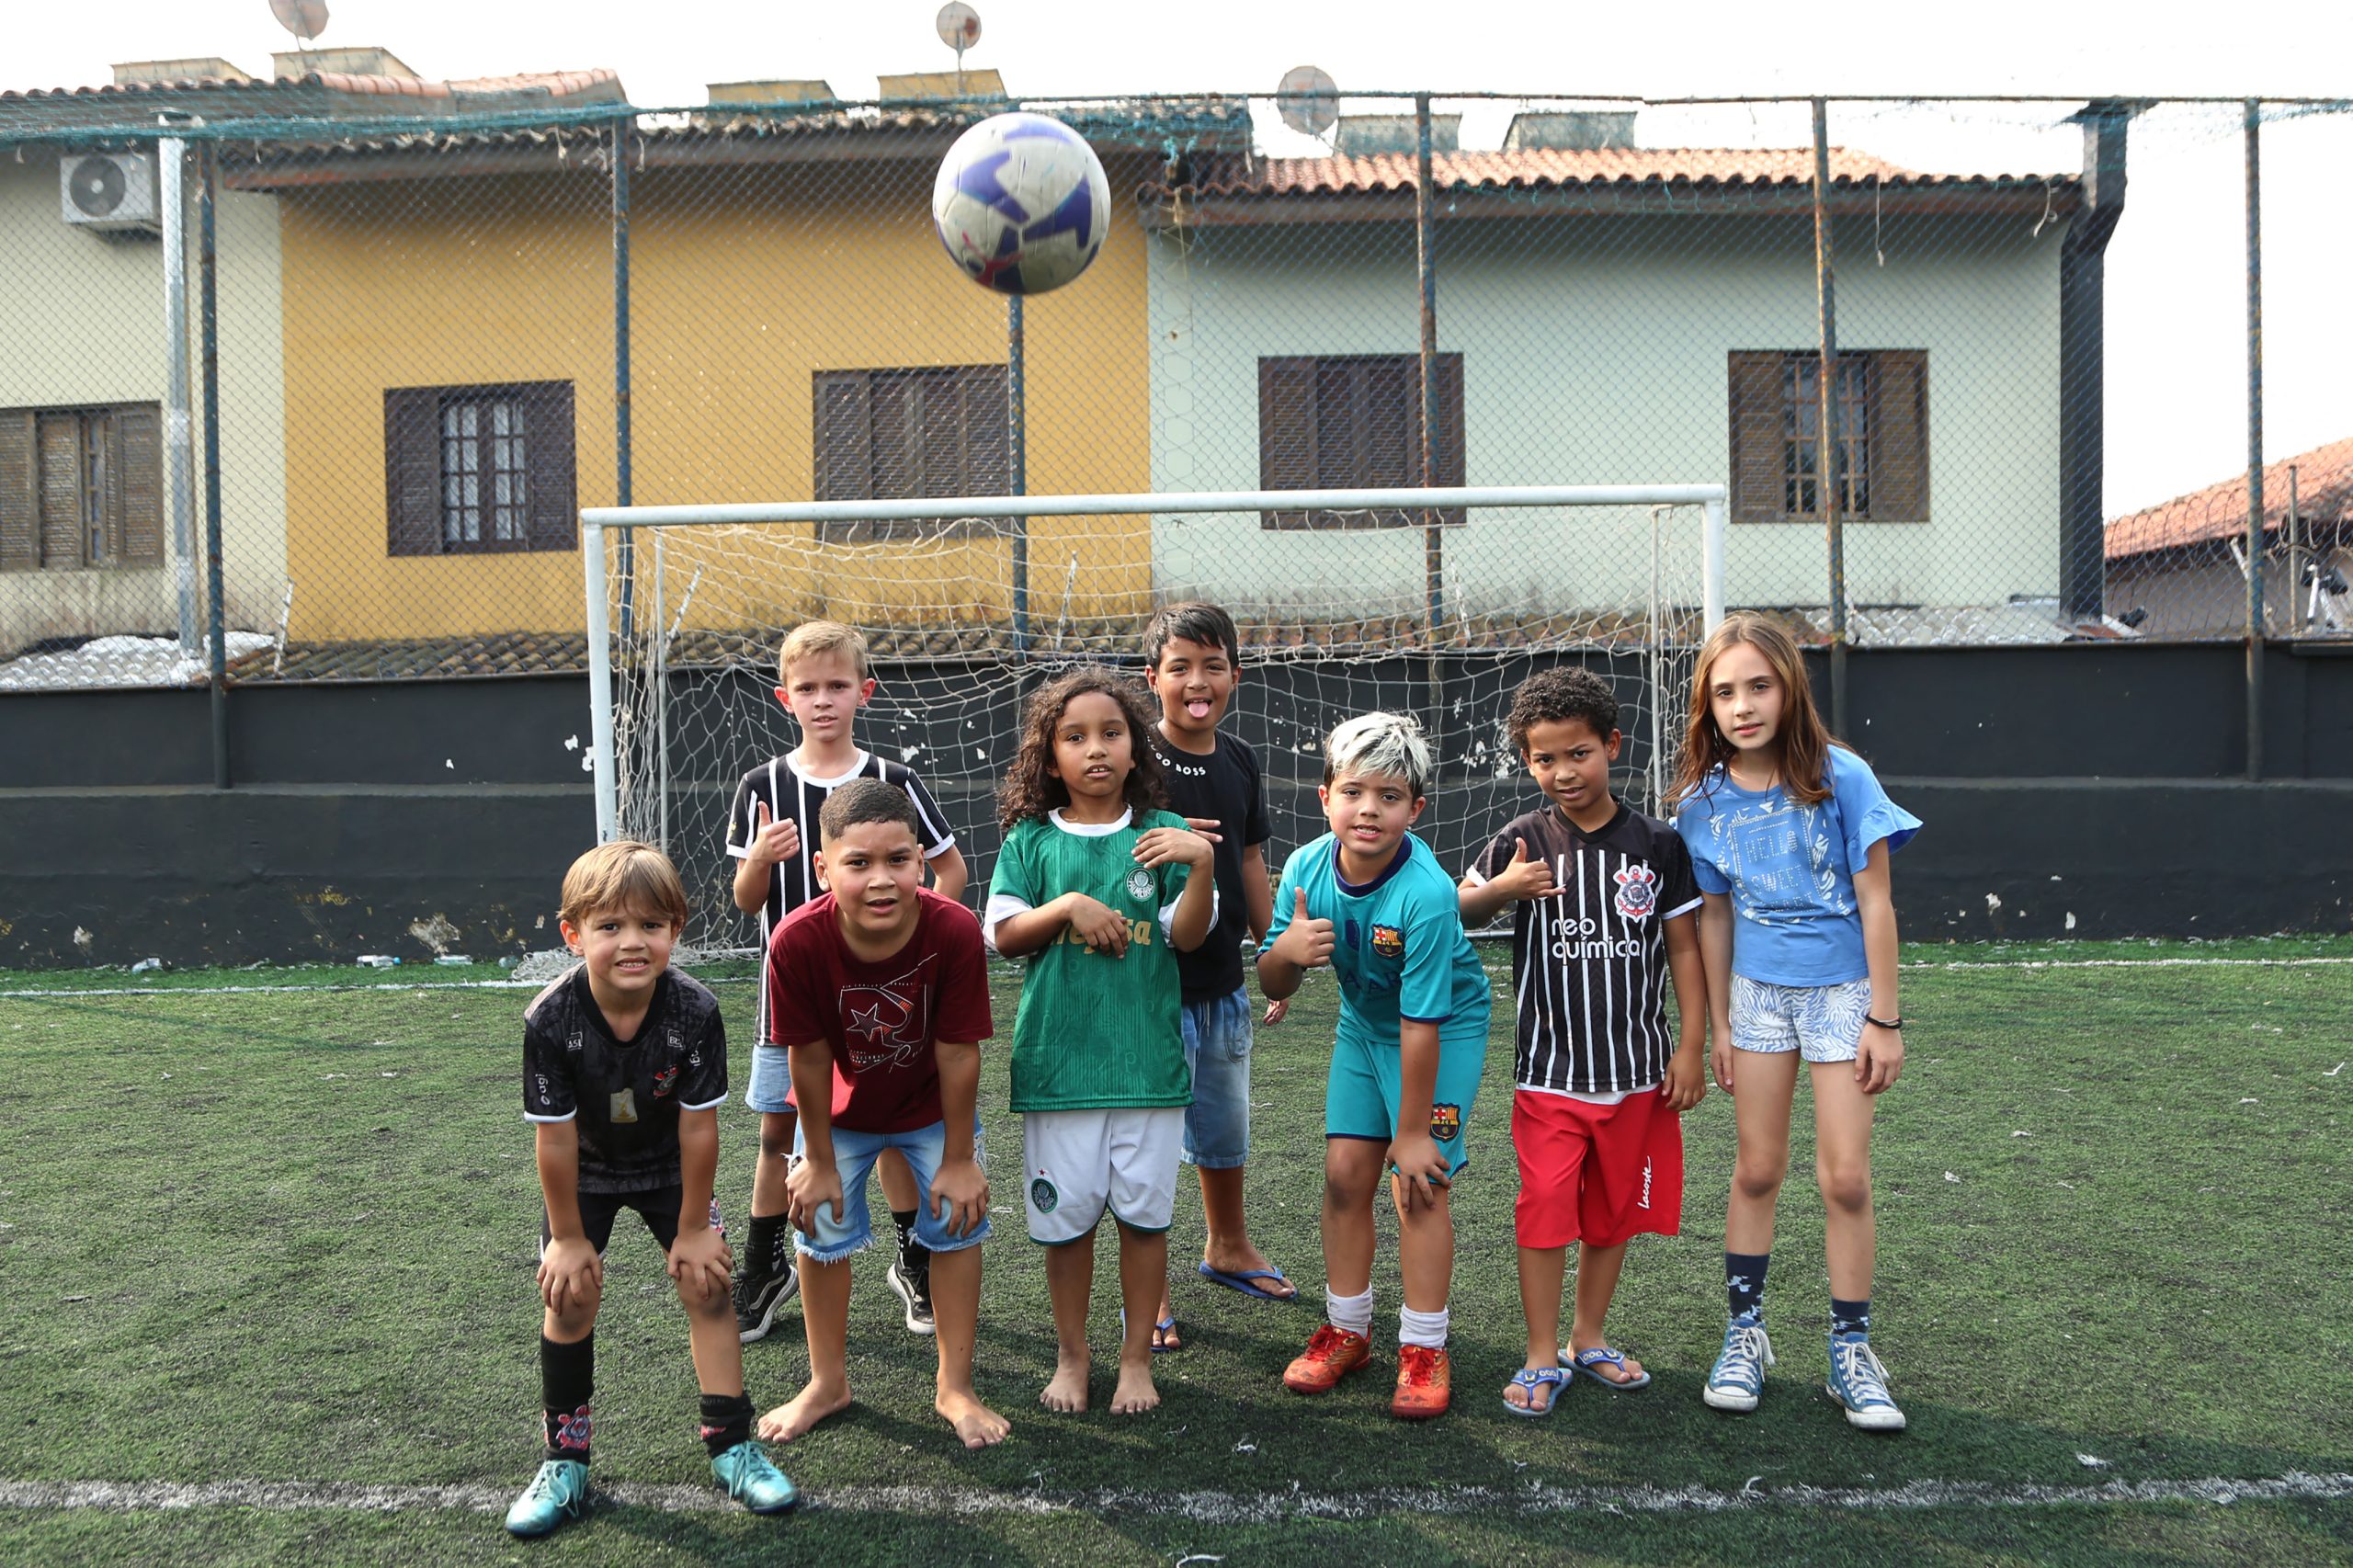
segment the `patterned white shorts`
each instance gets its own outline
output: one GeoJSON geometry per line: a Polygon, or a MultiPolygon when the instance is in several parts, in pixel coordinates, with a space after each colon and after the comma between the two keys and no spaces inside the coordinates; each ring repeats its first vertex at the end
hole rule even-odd
{"type": "Polygon", "coordinates": [[[1735,1049],[1763,1054],[1798,1051],[1808,1063],[1846,1062],[1855,1061],[1870,1008],[1870,984],[1866,979],[1822,986],[1786,986],[1756,982],[1736,974],[1733,975],[1730,1006],[1732,1042],[1735,1049]]]}

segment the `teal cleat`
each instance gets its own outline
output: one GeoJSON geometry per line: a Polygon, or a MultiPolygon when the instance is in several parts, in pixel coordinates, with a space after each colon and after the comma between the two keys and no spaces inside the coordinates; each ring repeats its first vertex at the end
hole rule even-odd
{"type": "Polygon", "coordinates": [[[769,1459],[763,1446],[756,1440],[746,1439],[710,1460],[714,1481],[730,1498],[741,1503],[752,1513],[763,1515],[784,1513],[795,1507],[800,1500],[797,1487],[769,1459]]]}
{"type": "Polygon", "coordinates": [[[505,1527],[516,1537],[533,1538],[546,1536],[563,1524],[585,1516],[590,1495],[587,1465],[574,1460],[551,1460],[544,1462],[532,1482],[508,1509],[505,1527]]]}

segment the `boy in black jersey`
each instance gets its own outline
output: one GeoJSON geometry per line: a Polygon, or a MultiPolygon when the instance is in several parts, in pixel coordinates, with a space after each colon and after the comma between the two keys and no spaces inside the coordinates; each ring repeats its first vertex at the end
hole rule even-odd
{"type": "Polygon", "coordinates": [[[1506,1410],[1524,1417],[1548,1415],[1566,1378],[1582,1374],[1620,1392],[1646,1386],[1651,1374],[1608,1345],[1603,1326],[1631,1235],[1678,1231],[1683,1169],[1679,1117],[1704,1095],[1706,1004],[1695,918],[1701,901],[1687,850],[1672,826],[1629,809],[1610,793],[1608,770],[1621,750],[1618,703],[1602,680],[1583,669],[1537,672],[1518,687],[1506,726],[1547,804],[1507,824],[1474,859],[1458,892],[1465,926],[1479,926],[1509,904],[1514,910],[1514,988],[1518,1007],[1513,1132],[1522,1183],[1515,1212],[1528,1358],[1503,1392],[1506,1410]],[[1561,1346],[1559,1322],[1566,1247],[1581,1243],[1571,1342],[1561,1346]],[[1672,985],[1679,1026],[1671,1042],[1664,1002],[1672,985]]]}
{"type": "MultiPolygon", "coordinates": [[[[801,744],[744,775],[731,804],[724,852],[737,863],[731,890],[740,911],[758,915],[762,953],[787,916],[822,894],[813,863],[819,846],[818,814],[832,791],[857,778],[877,779],[904,791],[915,807],[919,846],[936,893],[952,902],[961,898],[967,869],[944,814],[913,769],[857,746],[854,718],[876,690],[865,640],[853,627],[819,619],[795,627],[779,646],[777,699],[801,728],[801,744]]],[[[797,1119],[788,1053],[773,1038],[767,985],[761,986],[745,1103],[762,1117],[743,1269],[733,1287],[740,1338],[748,1344],[767,1335],[779,1309],[799,1288],[785,1208],[797,1119]]],[[[900,1299],[910,1333],[934,1333],[928,1253],[914,1234],[921,1194],[904,1157],[894,1149],[885,1151],[877,1167],[896,1233],[896,1253],[884,1279],[900,1299]]]]}
{"type": "Polygon", "coordinates": [[[547,1460],[506,1517],[514,1535],[541,1536],[586,1511],[592,1426],[593,1329],[601,1296],[604,1252],[620,1211],[636,1211],[663,1250],[687,1313],[700,1397],[700,1429],[719,1486],[755,1513],[784,1512],[798,1501],[796,1490],[754,1438],[729,1291],[730,1259],[711,1194],[717,1162],[717,1107],[727,1097],[726,1040],[715,997],[695,980],[668,970],[668,958],[686,917],[685,892],[669,860],[650,845],[625,840],[602,845],[577,858],[563,881],[561,926],[568,946],[585,960],[539,994],[525,1017],[525,1115],[534,1125],[543,1209],[539,1282],[544,1305],[540,1350],[547,1460]]]}

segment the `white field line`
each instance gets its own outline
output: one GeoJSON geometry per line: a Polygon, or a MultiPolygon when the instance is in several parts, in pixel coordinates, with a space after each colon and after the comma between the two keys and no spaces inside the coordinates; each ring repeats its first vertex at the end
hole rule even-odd
{"type": "MultiPolygon", "coordinates": [[[[0,989],[0,1005],[14,1000],[141,996],[156,997],[273,994],[543,989],[547,981],[497,980],[399,983],[392,982],[250,986],[0,989]]],[[[2027,960],[1913,960],[1899,966],[1905,971],[1969,971],[2226,967],[2230,968],[2290,968],[2353,965],[2353,957],[2325,956],[2281,959],[2176,958],[2027,960]]],[[[711,986],[752,983],[756,975],[696,977],[711,986]]]]}
{"type": "MultiPolygon", "coordinates": [[[[1244,1526],[1307,1518],[1347,1520],[1398,1515],[1547,1515],[1589,1511],[1654,1514],[1707,1513],[1761,1507],[1848,1510],[2085,1506],[2344,1499],[2353,1495],[2353,1473],[2294,1472],[2274,1477],[2110,1481],[2097,1485],[1920,1481],[1882,1488],[1760,1487],[1753,1481],[1740,1489],[1527,1485],[1523,1487],[1375,1488],[1344,1493],[1290,1491],[1243,1493],[1102,1489],[1073,1493],[909,1485],[856,1485],[818,1489],[805,1495],[804,1507],[830,1511],[913,1514],[926,1517],[1120,1515],[1180,1517],[1199,1523],[1244,1526]]],[[[511,1490],[481,1485],[414,1486],[239,1480],[198,1483],[85,1482],[0,1482],[0,1509],[149,1512],[215,1507],[369,1512],[449,1510],[496,1515],[509,1506],[511,1490]]],[[[706,1487],[621,1483],[598,1490],[610,1502],[666,1512],[725,1512],[735,1506],[706,1487]]]]}

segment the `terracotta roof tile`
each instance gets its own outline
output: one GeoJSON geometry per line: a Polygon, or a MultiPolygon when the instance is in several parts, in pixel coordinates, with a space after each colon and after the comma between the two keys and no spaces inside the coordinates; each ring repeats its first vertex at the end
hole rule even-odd
{"type": "MultiPolygon", "coordinates": [[[[2245,537],[2248,517],[2246,477],[2244,472],[2207,487],[2107,522],[2105,552],[2109,561],[2245,537]]],[[[2287,517],[2290,466],[2296,467],[2300,519],[2307,539],[2345,538],[2353,523],[2353,436],[2268,465],[2264,471],[2265,533],[2278,533],[2287,517]]]]}
{"type": "MultiPolygon", "coordinates": [[[[1745,150],[1646,148],[1595,150],[1530,149],[1513,151],[1438,153],[1433,155],[1433,184],[1445,188],[1532,188],[1652,182],[1732,185],[1809,185],[1813,155],[1808,148],[1745,150]]],[[[1203,196],[1291,196],[1411,190],[1415,184],[1415,159],[1408,154],[1291,159],[1250,159],[1231,155],[1206,160],[1198,171],[1196,192],[1203,196]]],[[[2053,176],[2072,183],[2072,176],[1923,174],[1846,148],[1829,152],[1833,185],[1876,182],[1901,187],[1986,183],[2041,184],[2053,176]]]]}

